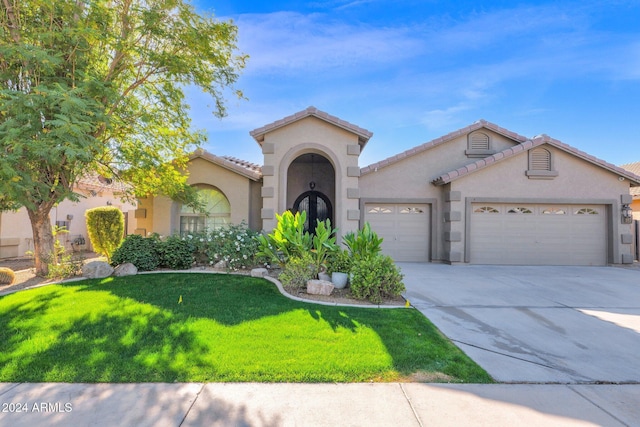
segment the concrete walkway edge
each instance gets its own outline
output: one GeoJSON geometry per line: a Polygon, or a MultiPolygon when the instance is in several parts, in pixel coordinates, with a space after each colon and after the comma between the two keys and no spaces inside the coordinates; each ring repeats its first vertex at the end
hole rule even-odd
{"type": "Polygon", "coordinates": [[[434,426],[485,425],[498,426],[527,425],[581,426],[593,425],[610,426],[634,426],[640,418],[640,385],[457,384],[391,383],[328,384],[191,383],[95,384],[36,383],[32,384],[0,383],[0,425],[23,426],[165,426],[169,427],[204,426],[334,426],[339,425],[362,426],[434,426]]]}

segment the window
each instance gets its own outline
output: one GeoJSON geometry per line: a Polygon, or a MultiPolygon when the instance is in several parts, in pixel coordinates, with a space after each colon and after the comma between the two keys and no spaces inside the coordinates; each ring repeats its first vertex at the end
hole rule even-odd
{"type": "Polygon", "coordinates": [[[368,213],[377,214],[389,214],[393,212],[390,208],[386,207],[385,207],[375,206],[377,207],[373,207],[368,210],[368,213]]]}
{"type": "Polygon", "coordinates": [[[547,208],[542,211],[542,214],[546,214],[549,215],[551,214],[556,215],[562,215],[566,214],[566,211],[564,209],[558,208],[547,208]]]}
{"type": "Polygon", "coordinates": [[[507,213],[512,214],[531,214],[534,212],[530,209],[525,207],[513,207],[508,210],[507,213]]]}
{"type": "Polygon", "coordinates": [[[194,212],[193,209],[187,206],[182,206],[180,214],[180,234],[182,235],[204,231],[205,229],[212,230],[220,227],[230,222],[230,205],[228,200],[224,194],[219,190],[212,187],[199,189],[198,192],[204,203],[205,207],[206,215],[194,212]]]}
{"type": "Polygon", "coordinates": [[[558,175],[558,172],[553,170],[553,160],[551,152],[544,148],[536,148],[529,151],[528,168],[526,175],[531,179],[552,179],[558,175]]]}
{"type": "Polygon", "coordinates": [[[489,206],[481,206],[483,207],[476,208],[474,211],[474,213],[500,213],[499,210],[493,207],[489,206]]]}
{"type": "Polygon", "coordinates": [[[406,208],[402,208],[400,211],[401,214],[421,214],[425,212],[420,208],[414,207],[404,207],[406,208]]]}
{"type": "Polygon", "coordinates": [[[598,215],[598,211],[594,209],[590,208],[581,208],[576,211],[575,214],[580,215],[598,215]]]}
{"type": "Polygon", "coordinates": [[[481,132],[474,132],[468,135],[467,148],[465,154],[469,157],[485,157],[495,153],[491,149],[491,140],[488,134],[481,132]]]}

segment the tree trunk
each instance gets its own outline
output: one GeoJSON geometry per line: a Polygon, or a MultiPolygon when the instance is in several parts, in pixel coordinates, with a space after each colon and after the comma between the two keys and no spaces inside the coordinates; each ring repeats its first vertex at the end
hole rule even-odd
{"type": "Polygon", "coordinates": [[[35,262],[35,267],[36,275],[44,277],[48,275],[48,263],[54,251],[54,241],[49,213],[50,213],[51,207],[41,205],[35,210],[27,209],[32,228],[33,235],[35,262]]]}

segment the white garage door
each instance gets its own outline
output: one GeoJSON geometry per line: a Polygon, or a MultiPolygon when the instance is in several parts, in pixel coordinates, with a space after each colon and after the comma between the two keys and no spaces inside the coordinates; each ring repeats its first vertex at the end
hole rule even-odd
{"type": "Polygon", "coordinates": [[[600,205],[573,205],[499,204],[472,204],[470,242],[470,262],[477,264],[561,265],[605,265],[607,258],[606,217],[605,207],[600,205]]]}
{"type": "Polygon", "coordinates": [[[391,256],[395,261],[424,262],[429,261],[429,246],[430,238],[429,234],[430,212],[427,204],[376,204],[372,203],[365,206],[365,221],[369,222],[373,230],[384,239],[382,245],[382,253],[391,256]]]}

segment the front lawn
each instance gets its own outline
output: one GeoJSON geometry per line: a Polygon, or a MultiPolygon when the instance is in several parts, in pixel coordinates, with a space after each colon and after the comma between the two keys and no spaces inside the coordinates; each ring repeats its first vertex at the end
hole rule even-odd
{"type": "Polygon", "coordinates": [[[491,377],[444,337],[418,311],[411,309],[373,309],[330,307],[292,301],[280,295],[275,286],[266,280],[232,275],[185,273],[165,273],[52,285],[0,297],[0,382],[333,382],[402,381],[411,377],[435,381],[468,382],[491,382],[491,377]]]}

